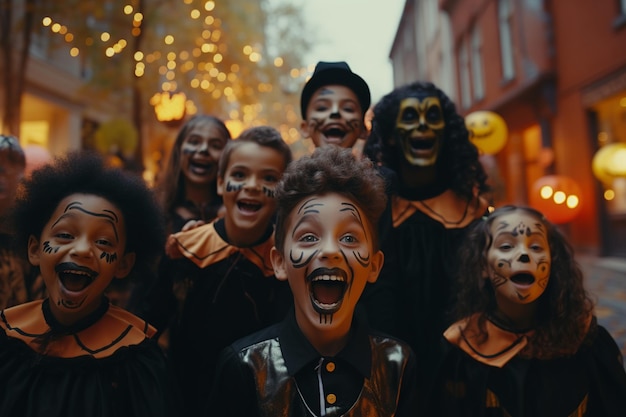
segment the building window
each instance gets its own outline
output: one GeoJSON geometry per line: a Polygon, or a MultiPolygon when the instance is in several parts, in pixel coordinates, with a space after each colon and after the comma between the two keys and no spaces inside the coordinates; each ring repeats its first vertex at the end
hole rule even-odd
{"type": "Polygon", "coordinates": [[[468,109],[471,105],[470,71],[469,64],[469,60],[468,53],[465,41],[462,41],[459,51],[459,64],[461,91],[461,104],[463,109],[468,109]]]}
{"type": "Polygon", "coordinates": [[[504,80],[509,80],[515,78],[515,73],[513,53],[512,25],[513,15],[513,8],[511,0],[499,0],[498,14],[499,20],[500,43],[501,55],[502,76],[504,80]]]}
{"type": "Polygon", "coordinates": [[[477,101],[484,98],[484,90],[482,56],[482,40],[479,28],[475,26],[472,32],[471,43],[471,54],[472,75],[474,99],[477,101]]]}

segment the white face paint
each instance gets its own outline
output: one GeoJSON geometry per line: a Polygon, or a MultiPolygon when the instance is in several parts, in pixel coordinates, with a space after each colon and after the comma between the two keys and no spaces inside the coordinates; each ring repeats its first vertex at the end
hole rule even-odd
{"type": "Polygon", "coordinates": [[[487,253],[488,258],[489,278],[495,291],[498,304],[500,308],[504,305],[512,303],[521,304],[529,304],[537,300],[544,292],[550,278],[551,257],[546,229],[541,221],[534,216],[518,210],[498,217],[491,225],[492,244],[487,253]]]}
{"type": "Polygon", "coordinates": [[[375,282],[384,258],[381,251],[375,251],[372,243],[371,227],[362,211],[348,198],[336,193],[314,196],[300,203],[289,216],[284,245],[284,254],[273,250],[272,259],[277,279],[288,279],[293,294],[296,307],[296,317],[300,326],[312,330],[309,334],[339,335],[349,330],[356,304],[367,282],[375,282]]]}

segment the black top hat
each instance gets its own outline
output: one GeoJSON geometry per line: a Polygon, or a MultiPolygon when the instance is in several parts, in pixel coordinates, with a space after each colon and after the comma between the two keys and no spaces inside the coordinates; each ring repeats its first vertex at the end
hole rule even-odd
{"type": "Polygon", "coordinates": [[[301,113],[303,118],[306,118],[306,109],[311,98],[315,91],[319,88],[326,85],[343,85],[354,91],[357,96],[362,109],[363,115],[368,110],[371,102],[370,91],[366,82],[358,75],[352,72],[347,63],[343,61],[337,62],[327,62],[319,61],[316,66],[313,75],[305,85],[301,95],[301,113]]]}

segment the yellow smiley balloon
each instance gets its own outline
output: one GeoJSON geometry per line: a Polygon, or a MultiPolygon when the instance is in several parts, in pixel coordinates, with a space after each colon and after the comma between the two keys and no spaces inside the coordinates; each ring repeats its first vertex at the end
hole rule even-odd
{"type": "Polygon", "coordinates": [[[481,154],[488,154],[492,155],[497,153],[505,146],[508,136],[508,128],[503,118],[496,113],[489,111],[478,111],[468,114],[465,118],[465,124],[470,133],[470,140],[479,150],[481,154]]]}

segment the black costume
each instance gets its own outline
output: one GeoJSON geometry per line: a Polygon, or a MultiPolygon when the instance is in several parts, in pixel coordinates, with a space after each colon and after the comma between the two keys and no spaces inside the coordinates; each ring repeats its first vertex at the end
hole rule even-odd
{"type": "MultiPolygon", "coordinates": [[[[196,405],[205,403],[208,390],[213,379],[214,368],[219,352],[235,340],[280,321],[293,303],[288,283],[276,280],[268,255],[274,243],[272,225],[260,241],[252,247],[240,248],[228,243],[223,218],[212,223],[175,235],[176,245],[184,258],[163,260],[159,278],[170,282],[158,284],[158,288],[169,289],[169,296],[178,299],[175,303],[154,303],[153,308],[158,309],[165,305],[176,306],[177,311],[161,311],[170,319],[169,356],[178,376],[178,380],[185,400],[186,411],[191,415],[197,415],[196,405]]],[[[163,317],[158,323],[163,324],[163,317]]]]}
{"type": "MultiPolygon", "coordinates": [[[[385,255],[385,262],[376,284],[366,286],[360,306],[366,310],[370,325],[374,328],[397,337],[407,342],[416,354],[420,370],[419,389],[426,398],[430,382],[436,371],[437,361],[441,354],[440,343],[441,335],[450,323],[445,317],[451,305],[451,293],[456,272],[456,254],[468,231],[478,219],[463,227],[447,228],[418,209],[415,203],[392,192],[386,209],[379,224],[381,249],[385,255]]],[[[383,169],[383,173],[390,177],[390,170],[383,169]]]]}
{"type": "Polygon", "coordinates": [[[452,325],[446,333],[445,356],[433,394],[429,416],[464,417],[482,416],[489,417],[563,417],[576,416],[619,417],[626,416],[626,379],[621,354],[614,340],[603,327],[594,325],[579,349],[573,356],[544,359],[527,358],[518,353],[525,347],[529,333],[516,333],[497,327],[493,322],[487,321],[488,343],[478,345],[472,335],[471,325],[464,321],[452,325]]]}
{"type": "Polygon", "coordinates": [[[175,390],[172,386],[165,358],[157,344],[149,338],[154,334],[154,328],[135,316],[104,301],[100,309],[72,327],[63,326],[54,319],[46,299],[24,304],[4,310],[0,314],[0,416],[41,417],[127,416],[166,417],[178,415],[175,390]]]}
{"type": "Polygon", "coordinates": [[[413,354],[406,344],[396,339],[369,329],[364,321],[355,318],[348,343],[340,353],[333,357],[322,357],[314,348],[299,329],[293,311],[282,322],[239,340],[224,350],[220,356],[214,385],[206,415],[249,417],[258,416],[388,416],[416,416],[415,386],[416,366],[413,354]],[[319,412],[323,406],[326,414],[319,412]]]}

